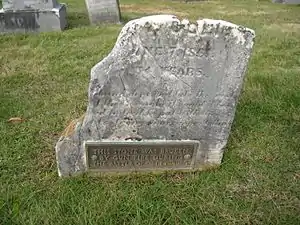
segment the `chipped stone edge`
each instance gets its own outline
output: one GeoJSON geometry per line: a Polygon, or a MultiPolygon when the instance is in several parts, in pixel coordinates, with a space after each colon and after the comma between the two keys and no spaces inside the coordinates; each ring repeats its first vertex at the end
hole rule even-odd
{"type": "MultiPolygon", "coordinates": [[[[246,32],[250,33],[253,37],[254,40],[255,36],[255,31],[249,28],[243,26],[237,25],[227,21],[221,20],[216,20],[204,18],[205,19],[199,20],[197,21],[198,27],[198,29],[202,31],[204,29],[205,25],[208,25],[212,27],[210,28],[212,31],[212,28],[217,28],[218,26],[223,27],[232,28],[231,33],[233,36],[237,38],[237,42],[243,45],[247,41],[243,35],[246,32]]],[[[250,41],[246,47],[246,48],[250,49],[253,47],[254,41],[250,41]]]]}
{"type": "Polygon", "coordinates": [[[197,35],[203,36],[213,30],[221,27],[225,28],[229,28],[231,31],[231,35],[237,39],[237,44],[244,45],[246,41],[247,41],[243,35],[247,32],[252,36],[245,47],[251,50],[254,44],[255,35],[255,31],[246,27],[222,20],[217,20],[204,18],[196,21],[196,24],[192,23],[188,20],[184,18],[181,22],[177,16],[169,14],[161,14],[159,15],[153,15],[144,17],[129,21],[122,29],[117,39],[113,48],[110,53],[93,67],[92,66],[90,81],[93,80],[94,75],[99,67],[103,64],[117,52],[123,48],[123,42],[124,42],[135,34],[135,31],[139,29],[140,27],[151,26],[155,29],[159,29],[163,25],[167,26],[171,26],[175,24],[178,26],[182,25],[186,29],[190,29],[191,25],[195,25],[197,35]]]}
{"type": "MultiPolygon", "coordinates": [[[[142,27],[148,24],[152,24],[154,29],[159,27],[159,25],[173,24],[175,22],[186,27],[193,24],[189,20],[185,19],[181,21],[174,15],[151,15],[153,16],[148,16],[133,20],[127,23],[123,28],[118,38],[117,42],[123,37],[125,33],[127,33],[133,29],[136,29],[137,26],[142,27]]],[[[229,22],[227,21],[204,18],[196,21],[198,32],[196,33],[200,34],[203,33],[205,27],[208,26],[210,27],[208,31],[214,30],[212,28],[223,27],[232,28],[231,32],[234,37],[236,37],[238,42],[244,44],[246,40],[243,35],[245,32],[249,32],[251,34],[255,37],[255,31],[249,28],[229,22]]],[[[249,45],[248,48],[252,48],[253,45],[249,45]]]]}
{"type": "MultiPolygon", "coordinates": [[[[60,136],[60,137],[55,146],[56,160],[58,172],[59,177],[67,176],[63,174],[60,168],[59,157],[59,152],[61,151],[60,146],[61,143],[64,142],[73,142],[73,141],[72,137],[74,136],[76,132],[80,132],[79,129],[82,124],[86,114],[84,113],[82,116],[69,122],[68,126],[64,129],[60,136]]],[[[71,175],[73,175],[82,174],[78,171],[76,171],[76,172],[71,175]]],[[[84,172],[86,171],[81,171],[84,172]]]]}

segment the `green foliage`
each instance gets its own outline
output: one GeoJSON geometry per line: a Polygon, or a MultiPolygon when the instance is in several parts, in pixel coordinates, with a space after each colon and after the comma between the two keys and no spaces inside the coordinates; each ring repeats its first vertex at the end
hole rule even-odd
{"type": "Polygon", "coordinates": [[[300,137],[300,15],[298,6],[274,4],[269,1],[257,1],[229,0],[190,2],[151,0],[120,0],[123,19],[127,21],[140,16],[161,13],[174,14],[194,20],[201,18],[223,19],[254,29],[257,35],[256,42],[222,166],[216,170],[203,172],[115,177],[95,178],[79,177],[72,179],[58,179],[54,151],[54,146],[61,132],[71,120],[79,117],[85,112],[87,103],[87,91],[90,68],[107,55],[112,48],[122,25],[112,25],[90,26],[84,1],[67,0],[69,29],[63,32],[32,34],[4,35],[0,36],[0,198],[0,224],[139,224],[300,224],[300,162],[299,157],[300,137]],[[10,117],[21,117],[26,119],[24,123],[14,124],[6,123],[10,117]]]}

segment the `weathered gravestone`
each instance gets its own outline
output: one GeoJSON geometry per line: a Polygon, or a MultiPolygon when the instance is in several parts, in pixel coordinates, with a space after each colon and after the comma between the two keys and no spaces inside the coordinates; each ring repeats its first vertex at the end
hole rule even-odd
{"type": "Polygon", "coordinates": [[[53,31],[62,30],[67,26],[66,17],[66,7],[64,4],[60,4],[55,0],[2,0],[3,7],[0,11],[0,33],[21,32],[36,32],[53,31]]]}
{"type": "Polygon", "coordinates": [[[87,7],[89,15],[90,22],[93,24],[101,23],[102,22],[106,22],[119,23],[120,21],[120,15],[119,0],[85,0],[87,7]]]}
{"type": "Polygon", "coordinates": [[[206,19],[200,20],[195,23],[190,23],[186,20],[181,21],[171,15],[161,15],[141,18],[130,22],[123,28],[111,53],[104,59],[92,68],[89,89],[89,101],[87,111],[84,117],[70,124],[61,137],[56,146],[58,168],[60,176],[66,176],[81,172],[111,172],[181,170],[196,170],[220,164],[233,120],[239,94],[254,41],[254,34],[252,30],[223,21],[206,19]]]}
{"type": "Polygon", "coordinates": [[[273,0],[274,3],[278,3],[289,4],[300,4],[300,0],[273,0]]]}

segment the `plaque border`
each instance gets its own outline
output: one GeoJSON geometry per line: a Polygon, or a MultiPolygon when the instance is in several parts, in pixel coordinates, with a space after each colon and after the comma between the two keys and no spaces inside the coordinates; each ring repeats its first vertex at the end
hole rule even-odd
{"type": "Polygon", "coordinates": [[[103,140],[99,141],[84,141],[83,145],[84,151],[84,161],[86,169],[86,172],[94,174],[99,173],[116,173],[114,174],[122,173],[120,174],[129,173],[150,172],[157,173],[155,172],[174,171],[193,171],[195,166],[197,154],[199,150],[200,146],[200,141],[198,140],[152,140],[132,141],[106,140],[103,140]],[[193,144],[194,146],[194,150],[191,162],[191,164],[189,167],[167,168],[157,168],[153,167],[153,168],[131,169],[92,169],[88,168],[88,156],[87,158],[88,150],[88,146],[98,146],[110,144],[115,145],[141,145],[143,142],[143,146],[152,145],[160,145],[165,144],[170,145],[193,144]]]}

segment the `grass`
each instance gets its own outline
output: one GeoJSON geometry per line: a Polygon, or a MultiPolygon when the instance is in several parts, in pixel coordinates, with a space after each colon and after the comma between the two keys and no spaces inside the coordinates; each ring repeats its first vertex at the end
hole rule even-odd
{"type": "Polygon", "coordinates": [[[74,0],[66,0],[68,7],[69,30],[62,32],[20,35],[0,35],[0,216],[0,224],[62,224],[246,224],[300,224],[300,24],[300,7],[295,5],[274,4],[269,1],[244,0],[220,0],[188,3],[168,0],[121,0],[122,15],[125,21],[145,15],[160,13],[171,13],[194,20],[202,17],[227,20],[254,29],[257,35],[256,42],[224,159],[221,167],[215,170],[195,173],[128,176],[120,177],[78,177],[71,179],[58,179],[55,160],[54,147],[59,135],[71,120],[79,117],[85,112],[87,104],[87,91],[90,68],[108,54],[112,48],[122,25],[89,26],[87,13],[84,1],[74,0]],[[19,116],[26,119],[24,123],[14,124],[7,123],[8,118],[19,116]]]}

